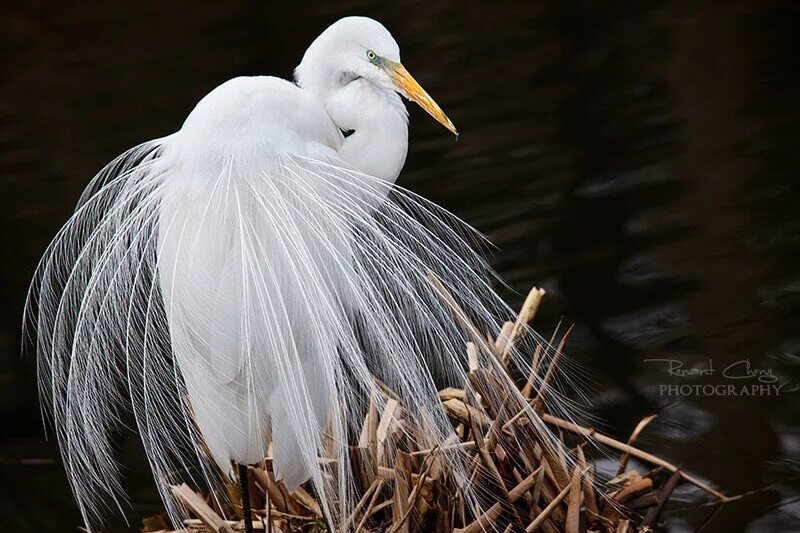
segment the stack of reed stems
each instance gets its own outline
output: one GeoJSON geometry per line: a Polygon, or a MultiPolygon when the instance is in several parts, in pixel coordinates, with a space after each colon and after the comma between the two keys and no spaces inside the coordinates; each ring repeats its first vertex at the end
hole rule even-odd
{"type": "MultiPolygon", "coordinates": [[[[516,532],[591,532],[616,533],[653,531],[657,528],[662,511],[677,484],[690,483],[704,490],[713,502],[723,503],[731,499],[674,465],[634,446],[638,436],[654,417],[643,418],[625,443],[548,412],[544,396],[569,332],[564,333],[547,368],[540,371],[538,367],[543,345],[537,345],[532,355],[529,378],[519,390],[527,405],[513,405],[517,398],[499,397],[497,373],[508,363],[508,355],[539,307],[544,291],[535,287],[529,294],[515,321],[504,324],[498,339],[489,339],[502,366],[479,368],[474,342],[467,343],[466,355],[470,367],[468,387],[443,389],[438,394],[461,442],[446,444],[463,448],[473,465],[472,489],[484,499],[481,513],[472,512],[461,490],[448,475],[443,462],[435,460],[442,447],[426,449],[399,449],[393,454],[380,452],[402,436],[399,428],[413,424],[404,405],[387,391],[387,401],[381,412],[370,404],[358,443],[349,449],[360,497],[344,524],[353,533],[477,533],[483,531],[516,532]],[[618,474],[611,479],[600,479],[592,462],[586,460],[585,446],[618,456],[618,474]],[[529,408],[560,436],[567,452],[558,454],[543,444],[528,416],[529,408]],[[630,468],[631,458],[650,470],[630,468]]],[[[274,477],[270,456],[259,465],[249,467],[251,507],[254,511],[254,530],[280,533],[329,531],[321,507],[310,490],[301,488],[291,494],[274,477]]],[[[231,532],[244,530],[241,507],[215,508],[220,499],[196,493],[186,485],[172,486],[172,492],[195,516],[185,523],[186,530],[200,532],[231,532]],[[223,516],[238,518],[224,521],[223,516]]],[[[172,530],[165,514],[145,518],[141,533],[166,533],[172,530]]],[[[231,482],[227,501],[240,502],[239,488],[231,482]]],[[[446,302],[448,295],[438,286],[446,302]]]]}

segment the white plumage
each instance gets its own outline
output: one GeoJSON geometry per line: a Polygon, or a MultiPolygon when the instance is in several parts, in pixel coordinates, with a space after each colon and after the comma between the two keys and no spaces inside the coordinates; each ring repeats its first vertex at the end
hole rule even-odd
{"type": "MultiPolygon", "coordinates": [[[[398,92],[414,100],[454,133],[453,124],[400,64],[399,48],[383,25],[366,18],[350,17],[333,24],[312,43],[296,72],[297,84],[271,77],[237,78],[224,83],[200,101],[177,133],[136,147],[107,166],[89,185],[75,213],[50,245],[39,267],[27,313],[36,330],[43,404],[51,414],[69,478],[87,525],[96,523],[107,495],[122,508],[123,494],[111,436],[129,407],[133,413],[159,487],[176,524],[183,513],[169,497],[167,485],[183,480],[195,485],[216,487],[234,462],[246,464],[262,460],[272,440],[275,473],[291,490],[310,478],[332,525],[340,524],[352,501],[346,445],[369,399],[382,408],[385,400],[374,378],[386,383],[407,406],[424,431],[413,436],[442,443],[453,431],[441,410],[427,364],[463,386],[464,332],[425,277],[432,271],[458,300],[480,330],[495,333],[507,310],[488,284],[492,273],[471,247],[481,239],[468,226],[418,196],[393,185],[405,161],[408,137],[407,114],[398,92]],[[331,431],[341,476],[319,461],[325,427],[331,431]]],[[[447,458],[455,475],[466,472],[455,451],[447,458]]],[[[485,365],[496,364],[486,350],[485,365]]]]}
{"type": "MultiPolygon", "coordinates": [[[[258,462],[264,456],[272,424],[275,428],[276,472],[292,489],[309,477],[286,412],[287,385],[277,378],[284,372],[312,383],[295,383],[311,399],[311,407],[302,414],[314,417],[315,435],[321,429],[330,392],[315,363],[315,353],[325,348],[317,343],[306,322],[311,315],[298,277],[319,274],[303,271],[303,264],[313,260],[321,271],[335,273],[331,253],[313,246],[315,237],[305,219],[314,214],[298,200],[304,188],[319,190],[325,185],[309,176],[293,177],[287,167],[288,154],[335,162],[343,137],[318,100],[289,82],[270,77],[237,78],[220,86],[202,100],[188,118],[175,141],[165,149],[167,201],[161,205],[159,271],[173,349],[186,384],[194,414],[205,441],[221,468],[228,469],[232,460],[246,464],[258,462]],[[275,352],[284,352],[287,368],[280,368],[275,352]],[[255,365],[247,365],[252,356],[265,360],[255,365]],[[192,154],[204,154],[200,160],[192,154]]],[[[335,227],[323,237],[332,243],[336,240],[335,227]]]]}

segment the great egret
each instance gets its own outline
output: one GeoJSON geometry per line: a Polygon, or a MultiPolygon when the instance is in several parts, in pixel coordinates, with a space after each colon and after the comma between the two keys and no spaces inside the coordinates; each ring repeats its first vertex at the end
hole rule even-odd
{"type": "Polygon", "coordinates": [[[394,183],[407,157],[408,116],[400,95],[412,99],[454,134],[455,126],[401,64],[398,44],[380,23],[364,17],[347,17],[331,25],[309,47],[296,70],[296,83],[272,77],[239,77],[222,84],[199,102],[178,132],[131,149],[102,169],[79,200],[78,208],[44,253],[26,306],[27,320],[37,331],[40,394],[51,416],[71,486],[87,526],[98,524],[104,499],[110,498],[122,511],[124,498],[112,435],[131,408],[157,483],[172,518],[179,525],[183,510],[169,497],[168,484],[182,480],[213,488],[238,464],[256,463],[266,455],[271,441],[274,474],[291,490],[311,479],[331,525],[339,524],[351,501],[346,442],[369,399],[381,407],[385,401],[376,377],[405,402],[423,431],[414,437],[443,442],[453,431],[441,410],[426,360],[461,382],[465,334],[426,277],[431,271],[456,298],[480,332],[494,331],[508,310],[490,287],[491,270],[471,248],[479,236],[453,216],[394,183]],[[335,477],[320,460],[323,427],[329,428],[341,469],[335,477]]]}

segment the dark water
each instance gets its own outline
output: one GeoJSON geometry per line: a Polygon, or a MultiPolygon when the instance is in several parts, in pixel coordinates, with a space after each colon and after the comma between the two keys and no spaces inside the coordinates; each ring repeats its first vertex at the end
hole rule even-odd
{"type": "MultiPolygon", "coordinates": [[[[45,2],[5,3],[0,9],[0,186],[2,226],[0,404],[0,530],[5,531],[74,531],[77,521],[52,444],[43,443],[31,363],[18,357],[20,314],[26,286],[39,254],[70,211],[82,187],[102,164],[132,144],[176,130],[196,101],[217,84],[235,75],[268,73],[288,77],[308,43],[330,22],[345,14],[366,14],[384,21],[401,44],[404,63],[443,106],[463,133],[457,143],[417,109],[412,110],[411,149],[401,183],[449,208],[488,234],[499,247],[493,263],[516,290],[523,292],[536,283],[549,291],[536,326],[548,333],[561,316],[575,324],[568,350],[590,370],[595,381],[594,410],[607,421],[604,429],[624,439],[642,414],[659,413],[639,443],[734,494],[773,484],[773,489],[723,507],[705,531],[799,531],[800,393],[789,392],[800,380],[800,179],[800,60],[800,10],[795,2],[644,1],[640,2],[513,2],[482,5],[428,0],[395,3],[361,2],[268,5],[264,2],[121,2],[62,6],[45,2]],[[726,366],[743,360],[774,375],[780,395],[666,395],[661,385],[751,384],[720,375],[726,366]],[[654,357],[717,369],[713,377],[668,377],[663,363],[644,362],[654,357]]],[[[134,459],[127,479],[134,504],[132,522],[158,508],[147,471],[134,459]]],[[[712,508],[669,511],[673,532],[699,528],[712,508]]],[[[123,454],[136,457],[134,439],[119,443],[123,454]]]]}

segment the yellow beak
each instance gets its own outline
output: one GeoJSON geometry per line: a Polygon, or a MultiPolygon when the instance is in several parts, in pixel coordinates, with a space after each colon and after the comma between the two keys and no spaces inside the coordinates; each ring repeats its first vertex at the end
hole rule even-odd
{"type": "Polygon", "coordinates": [[[399,92],[422,107],[430,115],[446,128],[458,137],[458,132],[453,123],[438,105],[418,83],[408,71],[399,63],[386,61],[387,65],[387,70],[399,92]]]}

